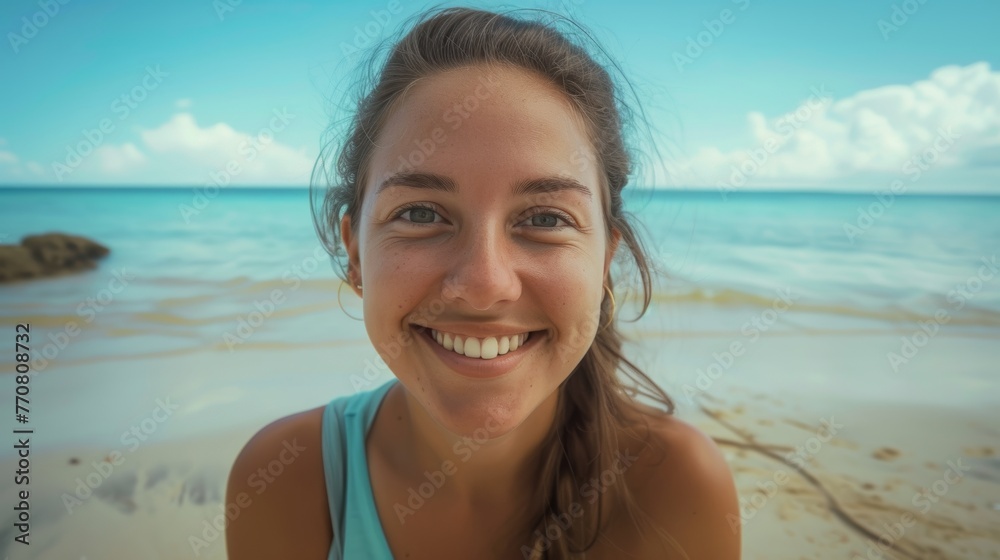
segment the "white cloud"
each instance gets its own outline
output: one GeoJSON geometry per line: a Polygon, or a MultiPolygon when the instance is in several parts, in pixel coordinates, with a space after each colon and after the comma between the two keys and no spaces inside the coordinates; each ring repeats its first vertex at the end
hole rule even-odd
{"type": "MultiPolygon", "coordinates": [[[[22,162],[20,158],[13,151],[0,149],[0,177],[7,179],[5,182],[13,184],[31,184],[38,183],[44,176],[44,169],[37,162],[31,161],[22,162]]],[[[4,138],[0,138],[0,146],[7,146],[8,142],[4,138]]]]}
{"type": "Polygon", "coordinates": [[[143,143],[159,163],[172,162],[183,166],[183,170],[175,171],[175,180],[182,183],[207,183],[213,176],[226,175],[233,184],[260,185],[306,184],[315,159],[302,150],[297,150],[275,140],[290,121],[290,115],[276,110],[262,128],[250,133],[237,131],[227,124],[219,123],[203,127],[198,125],[191,113],[178,113],[158,128],[140,132],[143,143]]]}
{"type": "Polygon", "coordinates": [[[0,150],[0,182],[15,182],[103,185],[205,185],[211,182],[226,186],[303,186],[307,184],[315,160],[302,149],[296,150],[276,140],[294,116],[277,110],[265,120],[262,128],[253,132],[240,132],[224,122],[201,127],[189,112],[178,113],[157,128],[138,130],[138,141],[115,144],[106,142],[95,147],[86,155],[72,160],[64,159],[44,165],[31,161],[20,165],[18,156],[12,151],[0,150]]]}
{"type": "Polygon", "coordinates": [[[91,157],[96,160],[100,170],[109,174],[118,175],[137,169],[141,169],[142,165],[146,163],[147,158],[133,143],[129,142],[119,146],[109,145],[104,145],[97,148],[91,157]]]}
{"type": "Polygon", "coordinates": [[[171,120],[156,129],[142,131],[142,137],[146,145],[155,151],[160,152],[193,151],[195,156],[201,156],[200,150],[211,149],[232,143],[239,135],[235,130],[225,123],[219,123],[203,128],[199,127],[192,115],[188,113],[178,113],[173,116],[171,120]]]}
{"type": "Polygon", "coordinates": [[[701,148],[677,165],[674,181],[684,185],[722,187],[786,186],[799,187],[871,183],[865,178],[905,176],[907,167],[922,164],[935,173],[947,175],[947,170],[977,170],[1000,176],[1000,72],[992,71],[987,63],[981,62],[964,67],[948,66],[935,70],[928,79],[908,85],[891,85],[859,92],[847,98],[834,100],[817,87],[809,100],[784,115],[770,118],[757,111],[747,114],[747,127],[755,144],[725,153],[712,146],[701,148]]]}
{"type": "MultiPolygon", "coordinates": [[[[6,150],[0,149],[0,164],[5,165],[12,165],[17,163],[19,159],[13,152],[6,150]]],[[[3,147],[7,145],[7,141],[4,137],[0,137],[0,147],[3,147]]]]}

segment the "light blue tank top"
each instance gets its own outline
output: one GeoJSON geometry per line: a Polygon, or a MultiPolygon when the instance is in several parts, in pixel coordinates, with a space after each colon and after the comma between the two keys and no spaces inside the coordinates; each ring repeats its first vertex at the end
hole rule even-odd
{"type": "Polygon", "coordinates": [[[324,409],[321,437],[325,477],[334,536],[327,560],[394,560],[382,529],[375,504],[369,476],[365,440],[379,406],[390,388],[397,382],[393,379],[373,390],[334,399],[324,409]]]}

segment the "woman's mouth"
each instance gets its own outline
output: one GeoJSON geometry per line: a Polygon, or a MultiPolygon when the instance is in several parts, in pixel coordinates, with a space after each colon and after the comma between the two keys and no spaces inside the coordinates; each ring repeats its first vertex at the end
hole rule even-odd
{"type": "Polygon", "coordinates": [[[441,346],[445,349],[470,358],[476,358],[490,360],[514,351],[523,345],[530,336],[530,332],[523,333],[511,336],[487,337],[481,338],[458,335],[438,331],[434,329],[428,329],[430,336],[441,346]]]}
{"type": "Polygon", "coordinates": [[[514,368],[531,348],[541,339],[544,331],[530,331],[516,335],[478,338],[452,334],[415,324],[413,326],[443,362],[462,375],[475,378],[493,377],[504,374],[514,368]]]}

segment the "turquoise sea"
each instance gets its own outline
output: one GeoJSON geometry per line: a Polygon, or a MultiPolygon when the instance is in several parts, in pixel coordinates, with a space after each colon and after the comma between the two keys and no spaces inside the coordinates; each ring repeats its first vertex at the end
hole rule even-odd
{"type": "MultiPolygon", "coordinates": [[[[917,318],[946,307],[964,323],[997,325],[1000,321],[1000,281],[993,281],[1000,243],[1000,196],[898,196],[889,200],[866,194],[728,193],[681,191],[631,191],[626,204],[645,226],[650,247],[667,278],[657,286],[657,298],[715,302],[719,304],[769,301],[777,289],[788,287],[805,298],[804,305],[842,313],[869,315],[891,320],[917,318]]],[[[184,319],[203,316],[226,304],[226,298],[202,299],[248,289],[256,284],[297,277],[306,283],[334,278],[328,259],[311,268],[317,255],[325,260],[312,224],[306,189],[226,189],[198,211],[193,189],[88,189],[0,189],[0,243],[16,243],[24,235],[57,230],[90,237],[110,247],[113,253],[97,270],[76,276],[0,287],[3,315],[34,312],[58,313],[84,295],[100,291],[114,270],[126,270],[142,280],[115,299],[118,310],[135,312],[135,320],[167,310],[158,303],[202,302],[195,305],[173,305],[169,311],[184,319]]]]}

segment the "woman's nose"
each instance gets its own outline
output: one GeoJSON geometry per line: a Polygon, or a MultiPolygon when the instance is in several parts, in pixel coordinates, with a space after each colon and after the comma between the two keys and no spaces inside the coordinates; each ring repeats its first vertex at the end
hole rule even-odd
{"type": "Polygon", "coordinates": [[[477,310],[486,310],[501,302],[515,301],[520,297],[521,285],[514,266],[513,243],[505,232],[489,231],[487,227],[477,227],[461,245],[451,262],[451,269],[445,281],[444,294],[445,298],[462,300],[477,310]]]}

